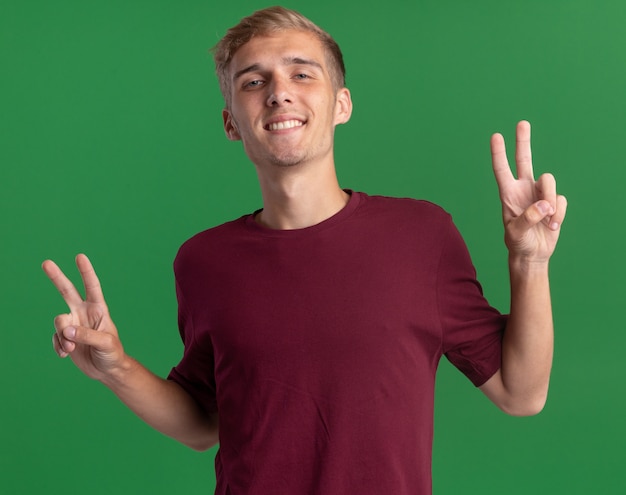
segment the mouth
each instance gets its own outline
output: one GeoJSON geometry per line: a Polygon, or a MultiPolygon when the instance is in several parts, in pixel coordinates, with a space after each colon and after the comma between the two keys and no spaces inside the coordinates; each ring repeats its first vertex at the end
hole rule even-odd
{"type": "Polygon", "coordinates": [[[283,130],[290,129],[303,126],[305,122],[295,119],[289,120],[269,123],[264,126],[265,129],[271,131],[283,130]]]}

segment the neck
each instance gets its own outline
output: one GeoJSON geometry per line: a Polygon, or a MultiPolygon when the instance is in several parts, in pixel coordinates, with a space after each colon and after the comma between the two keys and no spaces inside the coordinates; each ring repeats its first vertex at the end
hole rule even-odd
{"type": "Polygon", "coordinates": [[[306,228],[324,221],[339,212],[348,202],[349,196],[339,185],[333,165],[324,173],[312,173],[297,166],[279,170],[270,178],[259,173],[259,179],[262,191],[264,208],[256,217],[257,222],[264,226],[274,229],[288,230],[306,228]]]}

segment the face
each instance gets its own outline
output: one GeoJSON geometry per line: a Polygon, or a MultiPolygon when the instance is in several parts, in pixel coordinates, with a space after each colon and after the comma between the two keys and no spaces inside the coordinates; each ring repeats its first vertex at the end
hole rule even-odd
{"type": "Polygon", "coordinates": [[[230,64],[229,76],[231,80],[231,105],[223,112],[225,132],[230,140],[242,140],[247,156],[258,166],[290,166],[317,161],[332,160],[333,138],[335,125],[349,121],[352,107],[349,91],[345,88],[334,90],[332,83],[323,46],[313,34],[302,31],[288,30],[265,36],[254,37],[236,52],[230,64]]]}

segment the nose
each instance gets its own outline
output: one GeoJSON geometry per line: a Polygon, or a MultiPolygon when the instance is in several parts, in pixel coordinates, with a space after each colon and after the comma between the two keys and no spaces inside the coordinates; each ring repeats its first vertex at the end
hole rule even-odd
{"type": "Polygon", "coordinates": [[[267,106],[274,107],[283,105],[287,103],[292,103],[293,99],[288,87],[288,83],[277,77],[274,77],[269,87],[270,91],[266,102],[267,106]]]}

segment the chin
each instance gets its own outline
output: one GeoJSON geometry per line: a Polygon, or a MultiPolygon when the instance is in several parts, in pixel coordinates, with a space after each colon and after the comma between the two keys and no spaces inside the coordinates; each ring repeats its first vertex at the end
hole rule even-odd
{"type": "Polygon", "coordinates": [[[269,157],[269,161],[276,166],[281,167],[293,167],[302,163],[306,160],[306,156],[302,153],[295,153],[286,153],[279,155],[273,155],[269,157]]]}

